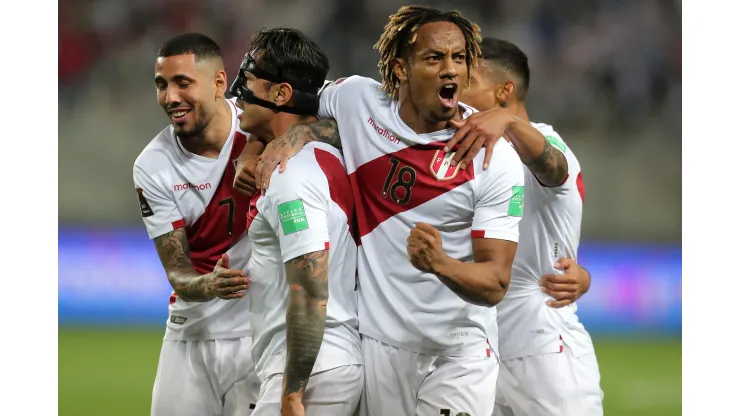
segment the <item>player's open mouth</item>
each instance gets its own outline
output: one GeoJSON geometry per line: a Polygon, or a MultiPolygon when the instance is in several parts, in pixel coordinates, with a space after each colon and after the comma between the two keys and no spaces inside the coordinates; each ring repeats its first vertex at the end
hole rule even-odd
{"type": "Polygon", "coordinates": [[[455,108],[457,104],[457,84],[446,84],[440,89],[439,94],[440,100],[443,106],[450,109],[455,108]]]}
{"type": "Polygon", "coordinates": [[[184,119],[191,110],[175,110],[169,112],[170,115],[175,122],[180,122],[184,121],[184,119]]]}

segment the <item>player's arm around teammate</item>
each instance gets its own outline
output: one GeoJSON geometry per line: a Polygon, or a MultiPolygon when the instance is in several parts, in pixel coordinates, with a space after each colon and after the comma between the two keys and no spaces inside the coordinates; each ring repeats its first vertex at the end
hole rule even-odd
{"type": "Polygon", "coordinates": [[[554,268],[564,272],[561,274],[546,274],[541,278],[540,283],[543,292],[555,299],[547,302],[547,305],[554,308],[559,308],[570,305],[575,302],[590,289],[591,279],[589,271],[584,268],[574,260],[569,258],[561,258],[555,263],[554,268]]]}

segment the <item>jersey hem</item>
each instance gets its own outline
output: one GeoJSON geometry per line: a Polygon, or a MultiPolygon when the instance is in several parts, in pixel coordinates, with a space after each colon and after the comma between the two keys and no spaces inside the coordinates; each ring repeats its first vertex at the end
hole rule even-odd
{"type": "Polygon", "coordinates": [[[218,339],[252,337],[252,331],[250,330],[233,331],[216,333],[202,333],[197,335],[183,334],[172,330],[168,327],[163,338],[164,341],[194,341],[218,339]]]}

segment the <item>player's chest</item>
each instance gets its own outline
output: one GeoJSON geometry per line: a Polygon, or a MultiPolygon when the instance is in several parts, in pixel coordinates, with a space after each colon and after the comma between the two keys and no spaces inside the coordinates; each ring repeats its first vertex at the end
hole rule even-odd
{"type": "Polygon", "coordinates": [[[389,218],[402,214],[404,219],[411,222],[421,221],[439,225],[472,221],[473,211],[475,203],[474,181],[474,167],[469,165],[465,170],[451,164],[453,153],[446,154],[442,148],[442,144],[433,143],[408,147],[396,152],[386,154],[364,162],[351,174],[350,179],[356,195],[361,200],[357,203],[358,219],[361,235],[366,234],[389,218]]]}

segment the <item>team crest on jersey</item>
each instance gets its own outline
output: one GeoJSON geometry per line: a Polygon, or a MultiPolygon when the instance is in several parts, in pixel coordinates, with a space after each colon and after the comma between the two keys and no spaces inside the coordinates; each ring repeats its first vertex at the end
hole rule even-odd
{"type": "Polygon", "coordinates": [[[451,162],[456,152],[445,153],[443,150],[437,150],[434,155],[430,167],[432,173],[439,181],[450,180],[456,177],[459,170],[459,164],[455,166],[451,166],[451,162]]]}

